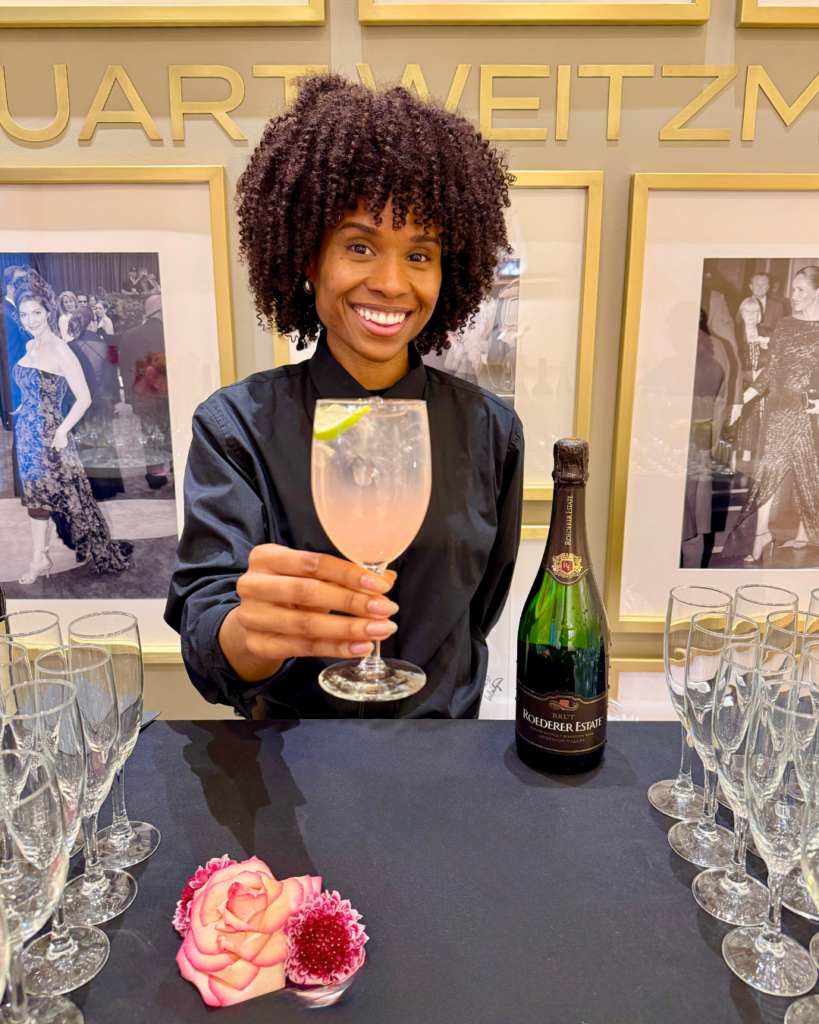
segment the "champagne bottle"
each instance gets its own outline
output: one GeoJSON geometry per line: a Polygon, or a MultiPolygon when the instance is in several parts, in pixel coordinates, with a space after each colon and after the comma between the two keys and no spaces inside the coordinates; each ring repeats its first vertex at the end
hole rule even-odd
{"type": "Polygon", "coordinates": [[[534,768],[555,773],[576,773],[590,770],[602,760],[606,737],[610,637],[606,615],[591,564],[585,522],[585,487],[588,477],[588,443],[583,440],[568,437],[554,444],[554,494],[550,528],[544,555],[519,623],[517,664],[516,741],[519,758],[534,768]]]}

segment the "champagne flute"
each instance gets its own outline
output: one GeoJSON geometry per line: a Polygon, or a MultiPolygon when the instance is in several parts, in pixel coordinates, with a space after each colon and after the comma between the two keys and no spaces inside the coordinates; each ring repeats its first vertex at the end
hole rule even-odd
{"type": "Polygon", "coordinates": [[[102,647],[83,645],[44,653],[37,660],[37,674],[40,679],[70,679],[76,686],[86,745],[86,787],[82,810],[82,825],[85,838],[85,869],[83,875],[74,879],[65,887],[64,900],[65,917],[70,926],[89,926],[98,925],[118,916],[132,903],[137,891],[137,883],[128,872],[102,868],[97,843],[97,821],[99,811],[110,790],[119,754],[120,719],[110,653],[102,647]]]}
{"type": "Polygon", "coordinates": [[[109,611],[84,615],[68,624],[69,646],[92,644],[110,651],[121,723],[120,750],[112,791],[113,821],[111,826],[100,831],[98,837],[99,852],[103,865],[110,868],[128,868],[150,857],[158,848],[161,837],[158,829],[149,823],[129,820],[126,808],[124,767],[136,744],[140,731],[143,707],[144,679],[141,643],[136,617],[129,612],[109,611]]]}
{"type": "MultiPolygon", "coordinates": [[[[427,411],[425,401],[373,398],[356,400],[318,400],[314,422],[311,461],[312,496],[318,518],[330,540],[345,557],[380,575],[410,545],[424,521],[431,494],[431,455],[427,411]]],[[[413,695],[425,685],[426,677],[422,670],[409,662],[380,658],[380,641],[375,642],[373,653],[358,661],[340,662],[324,669],[317,678],[324,691],[353,701],[389,701],[413,695]]]]}
{"type": "Polygon", "coordinates": [[[732,637],[758,640],[759,630],[753,621],[741,616],[734,618],[729,611],[698,613],[691,618],[684,667],[684,687],[685,717],[694,746],[702,761],[704,769],[704,798],[700,820],[683,820],[674,825],[668,833],[668,841],[674,851],[684,859],[701,867],[722,869],[730,863],[734,838],[729,830],[716,825],[717,797],[717,766],[714,754],[711,723],[714,704],[714,690],[723,652],[732,637]]]}
{"type": "Polygon", "coordinates": [[[784,879],[799,859],[804,804],[795,800],[782,780],[788,777],[799,715],[807,721],[799,725],[800,734],[815,732],[819,721],[813,713],[807,716],[794,709],[798,696],[798,684],[793,681],[795,662],[793,655],[760,645],[755,674],[757,678],[752,709],[750,713],[744,767],[744,784],[750,823],[756,846],[767,865],[770,899],[767,919],[762,926],[736,928],[726,935],[722,944],[723,957],[732,971],[751,987],[769,995],[788,997],[803,995],[815,986],[819,974],[808,952],[796,941],[781,933],[781,898],[784,879]]]}
{"type": "Polygon", "coordinates": [[[781,587],[765,584],[745,584],[736,589],[734,600],[734,611],[750,618],[758,623],[762,632],[764,631],[768,615],[774,612],[783,612],[777,623],[786,627],[790,625],[789,613],[795,618],[798,607],[798,594],[781,587]]]}
{"type": "Polygon", "coordinates": [[[37,656],[44,650],[61,646],[62,638],[59,617],[55,612],[40,610],[23,610],[9,613],[0,618],[0,634],[26,648],[29,653],[30,667],[30,677],[34,677],[34,666],[37,656]]]}
{"type": "Polygon", "coordinates": [[[50,999],[49,1013],[41,1017],[37,1014],[38,1000],[28,1000],[22,956],[24,942],[37,933],[55,910],[67,876],[69,853],[66,841],[61,796],[53,760],[45,752],[4,749],[0,753],[0,805],[18,858],[25,867],[18,886],[3,895],[11,947],[8,980],[8,996],[10,1003],[10,1019],[16,1024],[36,1024],[44,1019],[59,1024],[82,1024],[83,1016],[79,1008],[65,998],[50,999]]]}
{"type": "MultiPolygon", "coordinates": [[[[800,847],[802,872],[815,903],[819,904],[819,763],[815,763],[807,792],[800,847]]],[[[819,996],[808,996],[791,1004],[784,1018],[784,1024],[819,1024],[819,996]]],[[[819,932],[812,937],[809,949],[815,963],[819,957],[819,932]]]]}
{"type": "MultiPolygon", "coordinates": [[[[49,755],[54,763],[63,806],[66,841],[70,850],[75,841],[81,825],[86,775],[86,750],[76,686],[67,679],[54,678],[19,684],[2,693],[3,716],[9,735],[18,749],[35,749],[49,755]]],[[[110,945],[107,936],[97,928],[70,928],[65,921],[62,899],[54,913],[51,932],[32,941],[23,952],[27,990],[31,994],[43,997],[37,1004],[40,1017],[47,1017],[48,997],[69,992],[87,983],[102,969],[109,955],[110,945]]],[[[38,661],[61,659],[59,648],[42,654],[38,661]]]]}
{"type": "MultiPolygon", "coordinates": [[[[699,905],[714,917],[732,924],[760,924],[764,918],[769,900],[768,888],[746,875],[746,853],[749,824],[744,782],[744,767],[748,721],[755,692],[755,668],[758,651],[758,644],[734,640],[726,645],[716,672],[713,687],[711,725],[713,752],[722,789],[734,813],[734,843],[730,868],[710,868],[696,877],[692,885],[692,891],[699,905]]],[[[740,622],[753,625],[756,637],[756,623],[741,617],[740,622]]]]}
{"type": "Polygon", "coordinates": [[[654,783],[648,790],[648,801],[660,812],[670,817],[688,820],[700,814],[703,804],[703,789],[693,784],[691,777],[691,744],[687,722],[684,695],[685,660],[689,637],[691,620],[695,614],[706,611],[726,612],[731,609],[732,600],[729,594],[710,587],[682,586],[670,590],[664,633],[664,660],[665,678],[672,704],[681,722],[682,749],[680,767],[677,778],[654,783]]]}
{"type": "MultiPolygon", "coordinates": [[[[30,681],[32,666],[27,648],[11,639],[8,635],[1,635],[0,640],[0,692],[4,692],[19,684],[30,681]]],[[[20,867],[13,855],[14,848],[4,820],[0,819],[0,890],[0,894],[5,893],[7,888],[14,888],[20,880],[20,867]]]]}

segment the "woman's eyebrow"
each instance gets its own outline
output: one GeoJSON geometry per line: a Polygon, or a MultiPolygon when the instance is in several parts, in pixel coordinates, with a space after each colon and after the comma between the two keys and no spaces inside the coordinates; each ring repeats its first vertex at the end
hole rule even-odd
{"type": "Polygon", "coordinates": [[[340,226],[338,230],[354,229],[369,235],[374,236],[378,233],[374,227],[356,222],[346,222],[340,226]]]}

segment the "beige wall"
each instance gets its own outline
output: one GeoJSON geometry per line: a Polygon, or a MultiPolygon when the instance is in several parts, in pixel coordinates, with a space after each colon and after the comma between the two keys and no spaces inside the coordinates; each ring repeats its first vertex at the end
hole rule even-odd
{"type": "MultiPolygon", "coordinates": [[[[817,166],[818,99],[787,129],[765,99],[761,99],[755,142],[740,141],[746,65],[762,63],[790,103],[819,71],[816,58],[819,30],[734,29],[734,0],[713,0],[712,21],[701,27],[359,27],[354,0],[328,0],[328,22],[322,28],[98,29],[0,30],[0,63],[5,64],[11,112],[22,125],[38,128],[50,122],[54,112],[53,64],[67,63],[72,107],[70,127],[54,142],[26,145],[0,134],[0,159],[4,165],[204,163],[225,165],[232,187],[266,118],[283,106],[283,82],[252,79],[253,64],[326,64],[354,75],[356,62],[369,62],[377,81],[400,77],[407,63],[420,63],[432,93],[446,96],[457,64],[473,64],[460,106],[476,116],[480,64],[551,64],[551,79],[497,82],[497,94],[541,97],[541,111],[495,115],[496,126],[544,126],[549,130],[547,142],[507,142],[512,167],[535,169],[602,169],[605,173],[603,241],[591,435],[590,530],[594,561],[603,567],[627,228],[630,174],[639,171],[814,171],[817,166]],[[167,74],[168,64],[222,64],[238,70],[246,83],[245,101],[232,115],[250,141],[233,142],[209,116],[186,117],[186,141],[171,142],[167,74]],[[662,64],[738,64],[739,76],[692,125],[732,128],[731,142],[659,142],[658,131],[701,89],[698,81],[661,79],[662,64]],[[102,125],[91,142],[78,142],[78,132],[108,64],[123,64],[151,113],[165,141],[150,142],[139,126],[102,125]],[[607,81],[577,78],[576,67],[580,64],[656,64],[655,78],[625,81],[620,141],[606,141],[607,81]],[[554,142],[556,65],[572,64],[570,140],[554,142]]],[[[241,268],[234,263],[233,287],[239,376],[273,365],[271,338],[256,326],[241,268]]],[[[188,686],[181,666],[149,667],[149,699],[184,702],[188,686]]],[[[616,636],[614,652],[620,656],[656,653],[659,637],[616,636]]],[[[189,81],[184,98],[227,96],[227,83],[189,81]]],[[[117,89],[108,107],[128,106],[117,89]]]]}

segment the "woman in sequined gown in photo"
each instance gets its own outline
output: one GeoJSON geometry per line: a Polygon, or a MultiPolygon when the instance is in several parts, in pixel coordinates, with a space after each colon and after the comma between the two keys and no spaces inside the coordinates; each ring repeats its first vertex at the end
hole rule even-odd
{"type": "Polygon", "coordinates": [[[88,562],[95,573],[122,571],[131,568],[129,544],[111,539],[107,522],[94,498],[71,431],[91,405],[91,395],[79,360],[56,331],[58,308],[53,290],[40,275],[32,271],[15,288],[15,303],[20,326],[30,337],[24,355],[13,368],[14,379],[21,391],[21,401],[14,418],[15,445],[22,488],[22,502],[29,513],[34,555],[27,571],[18,582],[29,585],[52,568],[48,537],[51,517],[60,517],[61,535],[75,551],[78,563],[88,562]],[[63,399],[69,390],[75,399],[64,418],[62,414],[63,399]]]}
{"type": "Polygon", "coordinates": [[[807,394],[819,386],[819,267],[807,266],[794,277],[791,294],[793,315],[779,321],[771,341],[768,362],[744,393],[743,401],[746,405],[762,394],[766,398],[761,420],[755,477],[736,526],[726,541],[723,562],[737,558],[745,552],[744,564],[749,567],[761,565],[764,555],[776,546],[776,538],[770,527],[772,509],[783,488],[790,482],[800,522],[796,538],[782,546],[819,548],[819,404],[807,394]]]}

